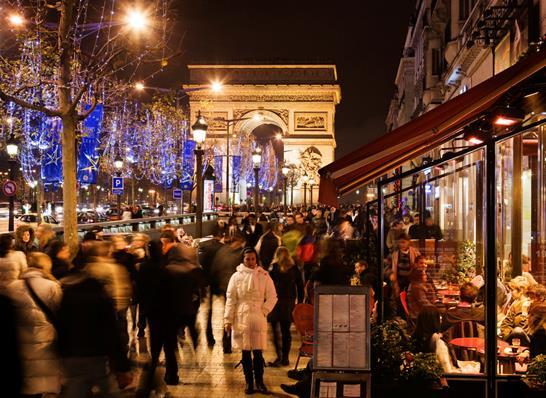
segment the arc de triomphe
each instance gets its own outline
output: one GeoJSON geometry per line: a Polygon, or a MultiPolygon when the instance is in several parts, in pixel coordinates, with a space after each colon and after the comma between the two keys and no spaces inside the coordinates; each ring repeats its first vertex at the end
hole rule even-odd
{"type": "MultiPolygon", "coordinates": [[[[292,194],[294,204],[304,203],[302,172],[315,184],[311,189],[307,183],[306,201],[309,205],[312,194],[314,203],[318,197],[318,169],[334,160],[334,150],[336,146],[334,125],[336,105],[341,101],[341,91],[337,81],[336,65],[188,65],[190,84],[184,86],[188,91],[191,117],[190,124],[194,123],[198,111],[205,115],[209,126],[207,141],[213,142],[215,153],[222,153],[222,169],[223,193],[216,193],[217,200],[225,204],[226,158],[229,128],[229,156],[242,155],[240,136],[250,136],[266,145],[270,140],[277,159],[275,170],[268,173],[278,175],[275,185],[265,189],[278,192],[282,184],[281,167],[283,163],[292,165],[294,178],[288,184],[287,204],[292,194]],[[212,95],[210,90],[191,91],[214,81],[222,82],[222,90],[212,95]],[[234,120],[228,124],[221,120],[234,120]]],[[[247,186],[250,191],[252,184],[242,175],[236,188],[230,187],[230,199],[238,203],[247,198],[247,186]]]]}

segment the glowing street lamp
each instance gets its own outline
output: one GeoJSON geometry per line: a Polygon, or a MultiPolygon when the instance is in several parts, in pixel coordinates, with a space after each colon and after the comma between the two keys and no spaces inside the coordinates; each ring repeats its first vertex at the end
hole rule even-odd
{"type": "Polygon", "coordinates": [[[284,213],[286,217],[287,209],[287,180],[290,169],[286,163],[284,163],[281,169],[281,172],[283,176],[283,188],[284,208],[284,213]]]}
{"type": "Polygon", "coordinates": [[[252,154],[252,158],[254,169],[254,204],[256,216],[258,215],[259,195],[259,172],[262,158],[261,149],[256,147],[252,154]]]}
{"type": "Polygon", "coordinates": [[[149,21],[147,16],[140,10],[136,9],[132,9],[127,12],[125,19],[125,22],[130,29],[136,31],[141,31],[145,29],[148,25],[149,21]]]}
{"type": "MultiPolygon", "coordinates": [[[[9,179],[14,182],[15,178],[16,157],[18,156],[19,147],[18,143],[12,133],[8,139],[6,143],[6,149],[8,156],[8,162],[10,166],[9,171],[9,179]]],[[[8,213],[9,217],[8,222],[8,231],[14,231],[14,195],[9,196],[9,204],[8,213]]]]}
{"type": "Polygon", "coordinates": [[[221,82],[217,81],[211,83],[211,89],[214,93],[218,93],[222,91],[223,87],[223,85],[221,82]]]}
{"type": "Polygon", "coordinates": [[[196,214],[196,234],[198,238],[202,238],[202,228],[203,206],[203,161],[204,151],[201,146],[205,142],[208,126],[204,117],[202,116],[200,111],[198,111],[197,119],[192,127],[193,137],[197,145],[194,151],[196,158],[196,189],[197,187],[196,196],[197,205],[196,214]]]}
{"type": "Polygon", "coordinates": [[[8,16],[8,21],[13,27],[17,27],[17,28],[21,27],[25,24],[25,20],[23,16],[19,14],[15,13],[12,14],[8,16]]]}
{"type": "Polygon", "coordinates": [[[145,86],[143,82],[137,82],[134,84],[134,88],[138,91],[143,91],[145,88],[145,86]]]}

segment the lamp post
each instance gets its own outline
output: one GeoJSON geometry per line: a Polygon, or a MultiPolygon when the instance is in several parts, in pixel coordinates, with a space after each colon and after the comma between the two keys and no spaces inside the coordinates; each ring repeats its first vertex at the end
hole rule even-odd
{"type": "Polygon", "coordinates": [[[287,211],[287,179],[290,169],[286,163],[281,167],[281,172],[283,176],[283,196],[284,214],[286,217],[287,211]]]}
{"type": "MultiPolygon", "coordinates": [[[[18,154],[19,146],[12,133],[8,139],[6,143],[6,150],[8,155],[9,171],[9,180],[14,181],[15,179],[16,158],[18,154]]],[[[9,198],[9,210],[8,231],[14,231],[14,199],[15,195],[11,195],[9,198]]]]}
{"type": "Polygon", "coordinates": [[[229,173],[230,167],[229,163],[230,157],[230,135],[231,137],[230,128],[232,126],[238,122],[252,119],[259,122],[263,120],[263,116],[260,112],[250,117],[246,117],[230,119],[220,118],[215,118],[215,120],[226,123],[226,205],[229,206],[229,184],[230,186],[229,177],[229,173]]]}
{"type": "MultiPolygon", "coordinates": [[[[114,160],[114,168],[118,177],[120,177],[122,168],[123,168],[124,162],[119,153],[118,153],[115,159],[114,160]]],[[[117,205],[118,213],[121,219],[122,212],[121,207],[121,199],[122,193],[118,192],[117,199],[117,205]]]]}
{"type": "Polygon", "coordinates": [[[309,180],[310,192],[310,206],[313,206],[313,189],[315,182],[314,178],[312,178],[309,180]]]}
{"type": "Polygon", "coordinates": [[[303,204],[306,209],[307,205],[307,183],[309,179],[309,177],[306,172],[302,175],[303,187],[303,193],[304,195],[303,200],[303,204]]]}
{"type": "Polygon", "coordinates": [[[259,173],[261,162],[262,157],[260,148],[256,148],[252,154],[252,158],[254,169],[254,202],[255,212],[258,216],[259,194],[259,173]]]}
{"type": "Polygon", "coordinates": [[[197,146],[194,152],[196,156],[196,190],[197,188],[196,197],[197,204],[196,213],[196,237],[201,239],[202,235],[203,202],[203,159],[204,151],[201,147],[205,140],[208,126],[200,111],[198,111],[197,119],[192,127],[194,142],[195,140],[197,146]]]}

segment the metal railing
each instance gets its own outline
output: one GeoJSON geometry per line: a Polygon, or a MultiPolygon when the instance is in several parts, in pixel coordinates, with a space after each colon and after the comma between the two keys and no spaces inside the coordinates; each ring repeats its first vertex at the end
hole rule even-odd
{"type": "MultiPolygon", "coordinates": [[[[156,217],[139,218],[133,219],[109,221],[92,223],[78,224],[78,236],[81,240],[86,232],[95,230],[100,226],[104,234],[130,233],[139,232],[145,233],[160,229],[167,224],[175,226],[181,226],[195,224],[196,213],[185,213],[187,214],[167,215],[156,217]]],[[[203,214],[203,222],[212,221],[216,220],[219,216],[214,212],[208,212],[203,214]]],[[[53,227],[53,229],[58,235],[62,235],[65,229],[61,226],[53,227]]]]}

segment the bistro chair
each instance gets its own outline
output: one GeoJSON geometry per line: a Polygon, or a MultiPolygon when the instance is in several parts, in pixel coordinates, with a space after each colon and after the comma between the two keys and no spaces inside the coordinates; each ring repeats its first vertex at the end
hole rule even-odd
{"type": "Polygon", "coordinates": [[[298,351],[298,355],[294,369],[297,369],[301,357],[312,357],[313,353],[313,331],[314,313],[314,309],[312,305],[304,303],[295,305],[292,316],[296,330],[301,335],[301,345],[298,351]]]}
{"type": "MultiPolygon", "coordinates": [[[[475,321],[463,321],[454,325],[446,331],[450,341],[457,338],[484,338],[484,327],[475,321]]],[[[469,348],[455,347],[455,354],[458,360],[469,361],[479,361],[480,359],[476,348],[469,348]]]]}

